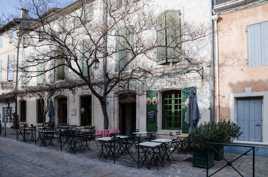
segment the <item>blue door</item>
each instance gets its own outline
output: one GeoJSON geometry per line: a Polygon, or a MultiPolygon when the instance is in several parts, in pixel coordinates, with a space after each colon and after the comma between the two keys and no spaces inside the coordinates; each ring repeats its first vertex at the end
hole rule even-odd
{"type": "Polygon", "coordinates": [[[251,98],[238,98],[236,101],[236,108],[237,122],[241,129],[242,134],[238,139],[242,141],[246,141],[261,142],[262,140],[262,107],[263,101],[262,97],[253,97],[251,98]]]}

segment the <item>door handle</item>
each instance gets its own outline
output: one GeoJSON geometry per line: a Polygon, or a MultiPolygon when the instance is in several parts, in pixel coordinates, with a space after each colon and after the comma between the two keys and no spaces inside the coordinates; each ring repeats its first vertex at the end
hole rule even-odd
{"type": "Polygon", "coordinates": [[[262,124],[256,124],[256,127],[258,127],[262,126],[262,124]]]}

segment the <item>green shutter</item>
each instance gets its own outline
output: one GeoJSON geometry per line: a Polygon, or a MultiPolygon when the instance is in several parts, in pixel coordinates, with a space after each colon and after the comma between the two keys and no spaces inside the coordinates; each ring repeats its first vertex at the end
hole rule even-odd
{"type": "Polygon", "coordinates": [[[157,113],[158,97],[158,93],[157,91],[149,90],[148,92],[147,90],[146,102],[147,102],[146,106],[147,110],[147,131],[152,132],[157,131],[157,113]]]}
{"type": "Polygon", "coordinates": [[[181,15],[179,11],[169,10],[171,11],[166,11],[159,16],[158,18],[158,22],[159,28],[157,31],[157,41],[158,45],[162,46],[166,46],[164,47],[158,47],[157,52],[157,60],[160,64],[164,64],[173,62],[178,62],[180,58],[179,53],[181,49],[181,15]]]}
{"type": "Polygon", "coordinates": [[[118,71],[122,68],[127,64],[128,60],[129,51],[128,50],[130,47],[128,43],[129,41],[130,45],[132,45],[134,41],[134,32],[132,27],[126,27],[128,28],[124,28],[118,31],[117,30],[116,43],[116,47],[118,58],[117,57],[116,71],[118,71]]]}
{"type": "Polygon", "coordinates": [[[81,58],[80,65],[82,72],[83,76],[88,76],[88,68],[86,54],[86,48],[84,42],[82,45],[82,54],[81,58]]]}
{"type": "Polygon", "coordinates": [[[37,73],[39,76],[37,80],[37,83],[40,84],[44,83],[45,79],[45,72],[44,74],[45,69],[45,65],[43,64],[39,64],[37,67],[38,73],[37,73]]]}
{"type": "Polygon", "coordinates": [[[57,80],[64,80],[65,78],[65,67],[64,65],[65,61],[63,57],[64,57],[63,51],[60,49],[58,51],[57,58],[58,56],[56,63],[57,61],[56,76],[57,80]]]}

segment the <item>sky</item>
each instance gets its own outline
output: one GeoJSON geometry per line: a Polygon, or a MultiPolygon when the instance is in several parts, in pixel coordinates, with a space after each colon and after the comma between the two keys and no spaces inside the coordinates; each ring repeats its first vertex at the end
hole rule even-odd
{"type": "MultiPolygon", "coordinates": [[[[2,16],[2,18],[12,17],[19,16],[20,12],[20,10],[19,10],[22,6],[22,0],[0,0],[0,16],[2,16]]],[[[62,7],[71,2],[75,0],[49,0],[55,2],[55,4],[50,5],[53,6],[57,5],[61,7],[62,7]]]]}

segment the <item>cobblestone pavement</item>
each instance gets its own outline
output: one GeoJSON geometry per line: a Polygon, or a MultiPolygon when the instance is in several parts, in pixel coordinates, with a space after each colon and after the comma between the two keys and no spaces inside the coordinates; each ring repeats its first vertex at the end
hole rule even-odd
{"type": "MultiPolygon", "coordinates": [[[[36,145],[23,143],[12,139],[4,138],[0,138],[0,177],[201,177],[205,176],[205,170],[191,167],[191,162],[184,160],[185,156],[177,158],[177,161],[165,167],[161,167],[158,169],[139,169],[119,164],[118,163],[114,164],[110,161],[105,161],[94,158],[91,158],[89,153],[72,154],[64,152],[60,152],[56,150],[38,146],[36,145]]],[[[268,158],[257,157],[256,164],[257,177],[268,177],[268,158]]],[[[240,164],[237,164],[237,168],[243,169],[246,175],[250,176],[251,172],[251,159],[247,157],[242,160],[240,164]]],[[[233,173],[231,169],[228,169],[223,171],[220,175],[216,175],[216,177],[236,177],[235,173],[233,173]]],[[[222,165],[219,162],[216,166],[222,165]]]]}

